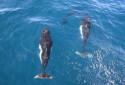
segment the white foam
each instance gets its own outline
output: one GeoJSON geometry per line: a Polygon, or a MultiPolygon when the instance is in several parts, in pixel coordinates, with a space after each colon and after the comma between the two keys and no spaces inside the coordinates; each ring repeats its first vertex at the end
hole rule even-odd
{"type": "Polygon", "coordinates": [[[84,84],[85,83],[88,81],[84,80],[84,84]]]}
{"type": "Polygon", "coordinates": [[[16,11],[22,8],[17,7],[19,8],[4,8],[0,9],[0,12],[12,11],[16,11]]]}
{"type": "Polygon", "coordinates": [[[80,29],[79,27],[80,31],[81,37],[83,40],[83,34],[82,29],[83,25],[80,25],[80,29]]]}
{"type": "Polygon", "coordinates": [[[42,49],[40,43],[39,45],[40,53],[39,54],[40,60],[42,64],[42,57],[41,59],[42,55],[41,57],[42,53],[42,49]]]}
{"type": "Polygon", "coordinates": [[[93,56],[93,54],[85,52],[86,53],[81,53],[77,51],[74,53],[82,57],[82,58],[89,57],[87,58],[92,58],[93,56]]]}
{"type": "Polygon", "coordinates": [[[52,76],[48,79],[52,79],[53,77],[52,76]]]}
{"type": "Polygon", "coordinates": [[[88,53],[87,57],[88,55],[88,58],[92,58],[94,56],[92,54],[88,53]]]}
{"type": "Polygon", "coordinates": [[[41,17],[37,16],[39,17],[30,17],[25,19],[29,21],[29,23],[36,22],[48,22],[48,19],[44,18],[46,17],[41,17]]]}
{"type": "Polygon", "coordinates": [[[32,22],[38,22],[44,20],[42,18],[38,17],[32,17],[28,19],[32,22]]]}

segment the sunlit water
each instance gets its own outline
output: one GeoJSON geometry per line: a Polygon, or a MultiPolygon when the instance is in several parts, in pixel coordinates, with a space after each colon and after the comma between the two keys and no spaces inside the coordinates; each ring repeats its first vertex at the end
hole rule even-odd
{"type": "Polygon", "coordinates": [[[88,1],[80,0],[21,0],[0,0],[0,85],[81,85],[85,84],[87,85],[96,84],[100,85],[104,84],[109,85],[124,85],[125,83],[125,23],[125,0],[108,0],[104,1],[96,0],[86,0],[88,1]],[[38,79],[33,79],[35,75],[39,74],[43,71],[39,57],[39,39],[42,31],[44,27],[48,27],[51,33],[53,44],[50,59],[46,68],[46,72],[54,77],[50,80],[44,79],[46,80],[38,79]],[[87,52],[93,55],[91,58],[87,57],[83,57],[75,54],[76,51],[82,51],[83,43],[83,39],[82,41],[79,28],[84,13],[88,13],[92,21],[91,24],[91,33],[88,40],[86,47],[87,52]],[[78,10],[80,13],[69,16],[67,24],[61,24],[63,17],[67,15],[71,10],[78,10]]]}

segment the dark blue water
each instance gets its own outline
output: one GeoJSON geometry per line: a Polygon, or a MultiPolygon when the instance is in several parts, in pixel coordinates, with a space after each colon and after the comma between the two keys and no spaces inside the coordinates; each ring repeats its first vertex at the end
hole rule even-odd
{"type": "Polygon", "coordinates": [[[105,0],[107,1],[99,0],[89,0],[85,1],[81,0],[38,0],[0,0],[0,85],[82,85],[84,84],[89,85],[93,84],[94,85],[100,85],[104,84],[109,85],[124,85],[125,83],[125,23],[125,0],[105,0]],[[34,79],[34,76],[41,73],[43,71],[39,57],[39,39],[42,31],[44,27],[48,27],[50,31],[53,42],[53,47],[49,61],[46,70],[47,73],[53,76],[53,79],[50,80],[34,79]],[[88,40],[86,47],[87,52],[92,53],[94,57],[90,58],[86,57],[84,58],[75,54],[75,51],[82,51],[83,42],[80,36],[79,28],[83,15],[86,11],[92,20],[91,27],[91,33],[88,40]],[[68,23],[63,25],[60,23],[64,16],[66,16],[71,10],[79,10],[80,13],[73,15],[68,18],[68,23]]]}

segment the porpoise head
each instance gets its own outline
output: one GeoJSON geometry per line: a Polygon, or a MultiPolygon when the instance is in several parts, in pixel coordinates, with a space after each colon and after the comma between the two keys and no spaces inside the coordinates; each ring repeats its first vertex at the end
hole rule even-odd
{"type": "Polygon", "coordinates": [[[45,27],[42,32],[44,34],[50,34],[49,30],[47,30],[49,29],[45,27]]]}

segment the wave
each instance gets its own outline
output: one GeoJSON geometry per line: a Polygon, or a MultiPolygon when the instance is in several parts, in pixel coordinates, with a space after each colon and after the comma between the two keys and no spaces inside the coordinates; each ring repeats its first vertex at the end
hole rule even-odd
{"type": "Polygon", "coordinates": [[[17,11],[23,8],[18,7],[16,8],[0,8],[0,13],[7,12],[17,11]]]}
{"type": "Polygon", "coordinates": [[[32,17],[25,19],[29,21],[29,23],[36,22],[48,22],[49,20],[43,17],[32,17]]]}

